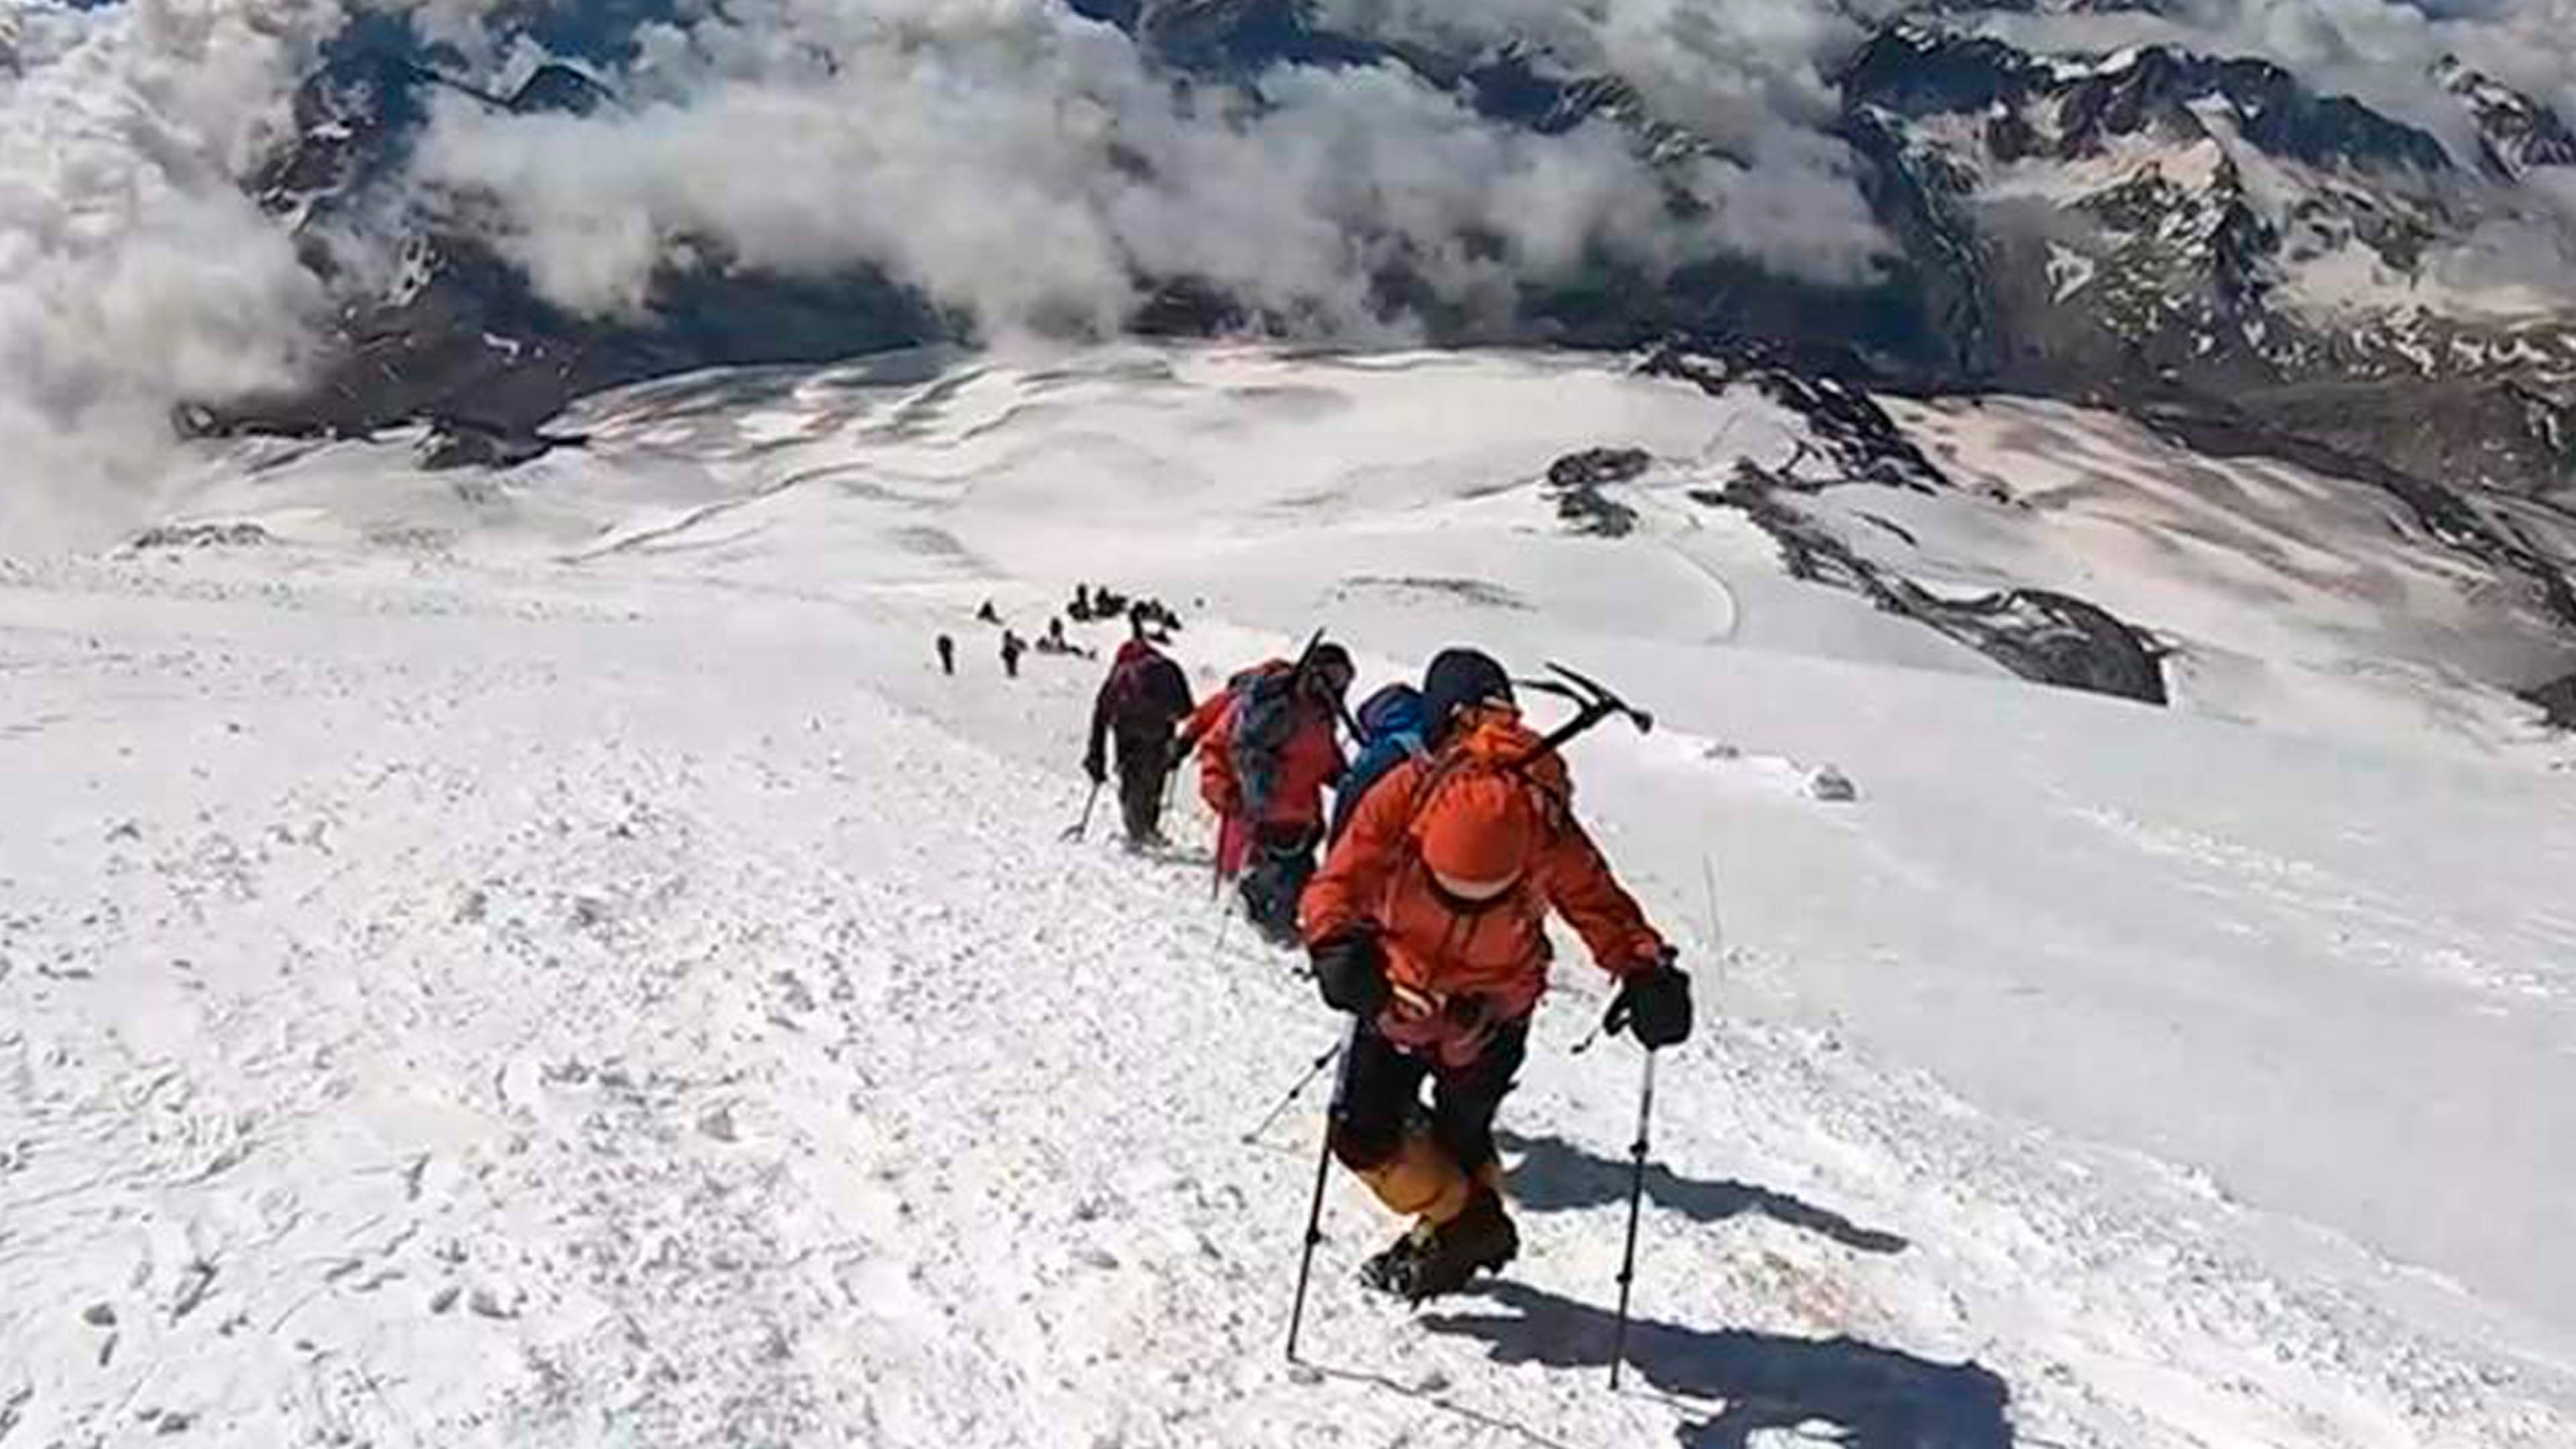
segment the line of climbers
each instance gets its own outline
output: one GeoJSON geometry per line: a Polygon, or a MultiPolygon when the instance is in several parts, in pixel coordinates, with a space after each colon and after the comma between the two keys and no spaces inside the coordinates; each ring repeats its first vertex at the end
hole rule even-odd
{"type": "MultiPolygon", "coordinates": [[[[1126,619],[1134,639],[1165,645],[1182,626],[1178,615],[1158,599],[1129,599],[1104,585],[1077,585],[1068,613],[1080,624],[1126,619]]],[[[1021,661],[1028,653],[1089,659],[1097,657],[1094,650],[1069,638],[1063,616],[1050,617],[1044,632],[1034,642],[1022,636],[1006,622],[992,600],[985,599],[974,614],[976,622],[999,629],[999,653],[1005,676],[1017,680],[1021,661]]],[[[953,636],[943,633],[934,637],[934,649],[942,674],[953,677],[957,671],[957,644],[953,636]]]]}
{"type": "Polygon", "coordinates": [[[1105,780],[1104,739],[1114,739],[1130,846],[1158,845],[1166,779],[1196,749],[1202,795],[1220,819],[1216,874],[1235,880],[1244,912],[1274,944],[1305,949],[1325,1003],[1353,1018],[1334,1106],[1331,1153],[1411,1227],[1363,1270],[1370,1284],[1413,1300],[1462,1288],[1477,1271],[1498,1271],[1518,1254],[1518,1234],[1505,1208],[1492,1123],[1524,1059],[1531,1014],[1544,993],[1552,954],[1544,924],[1551,909],[1565,919],[1618,988],[1609,1020],[1651,1050],[1684,1041],[1693,1025],[1688,977],[1575,817],[1566,764],[1523,720],[1507,672],[1475,649],[1447,649],[1431,660],[1419,688],[1397,682],[1372,693],[1351,720],[1344,704],[1356,674],[1347,651],[1318,637],[1298,660],[1272,659],[1235,674],[1224,690],[1193,707],[1185,674],[1139,637],[1122,648],[1095,702],[1086,768],[1095,784],[1105,780]],[[1346,762],[1336,728],[1348,724],[1360,753],[1346,762]]]}

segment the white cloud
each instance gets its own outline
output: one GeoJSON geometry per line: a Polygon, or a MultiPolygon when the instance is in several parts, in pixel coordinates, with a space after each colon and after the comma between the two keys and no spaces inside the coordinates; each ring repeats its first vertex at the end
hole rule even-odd
{"type": "Polygon", "coordinates": [[[1118,33],[1034,0],[822,6],[775,0],[723,19],[655,31],[621,86],[637,106],[584,118],[495,116],[461,102],[443,108],[419,169],[431,187],[499,198],[498,241],[553,300],[584,309],[632,312],[649,306],[651,269],[691,238],[715,242],[745,265],[807,273],[867,262],[996,328],[1114,329],[1132,310],[1136,275],[1194,275],[1320,332],[1367,332],[1390,324],[1372,313],[1372,276],[1400,259],[1454,306],[1504,306],[1513,279],[1568,274],[1598,254],[1657,269],[1724,249],[1749,253],[1790,271],[1842,280],[1863,275],[1881,246],[1837,147],[1794,121],[1754,122],[1772,105],[1830,112],[1820,81],[1749,73],[1722,98],[1674,73],[1653,83],[1714,105],[1751,162],[1684,175],[1712,206],[1698,223],[1676,221],[1666,204],[1667,184],[1607,121],[1549,138],[1483,119],[1399,68],[1279,69],[1260,78],[1258,101],[1216,86],[1176,93],[1118,33]]]}
{"type": "MultiPolygon", "coordinates": [[[[588,310],[630,314],[649,307],[655,268],[709,244],[743,265],[814,274],[870,262],[1006,337],[1014,330],[1109,331],[1132,314],[1139,276],[1196,275],[1318,334],[1404,336],[1412,321],[1378,315],[1374,279],[1398,262],[1467,316],[1498,317],[1518,280],[1568,274],[1605,255],[1651,272],[1721,252],[1828,281],[1868,277],[1886,245],[1862,205],[1849,153],[1827,133],[1839,104],[1825,76],[1899,0],[1316,0],[1330,24],[1457,45],[1530,40],[1567,73],[1625,76],[1655,115],[1712,139],[1720,155],[1659,171],[1607,121],[1548,138],[1484,120],[1398,69],[1284,70],[1261,77],[1259,102],[1221,86],[1175,90],[1114,30],[1077,19],[1059,0],[728,0],[644,29],[615,86],[629,104],[589,118],[496,116],[455,97],[442,102],[407,198],[441,202],[476,193],[495,239],[548,296],[588,310]],[[1666,203],[1676,184],[1699,202],[1684,221],[1666,203]]],[[[294,85],[341,19],[338,0],[131,0],[95,11],[0,0],[0,296],[0,531],[31,515],[38,487],[148,478],[162,459],[170,404],[274,384],[293,375],[325,298],[296,265],[286,236],[239,197],[239,180],[281,132],[294,85]]],[[[2013,20],[2024,35],[2113,43],[2145,33],[2223,54],[2264,54],[2461,144],[2465,119],[2425,74],[2447,52],[2576,114],[2576,0],[2199,0],[2182,19],[2013,20]]],[[[489,0],[358,0],[405,13],[499,82],[522,76],[538,57],[489,0]]],[[[2538,188],[2533,214],[2479,232],[2479,265],[2544,276],[2565,262],[2539,201],[2576,208],[2555,178],[2538,188]]]]}
{"type": "Polygon", "coordinates": [[[0,459],[0,549],[45,535],[73,514],[89,514],[98,488],[141,489],[168,459],[170,406],[183,397],[224,397],[291,377],[321,297],[284,234],[241,195],[236,172],[258,154],[283,118],[283,100],[315,37],[335,22],[329,10],[295,3],[222,8],[149,1],[103,10],[28,9],[17,16],[17,77],[0,84],[0,459]]]}

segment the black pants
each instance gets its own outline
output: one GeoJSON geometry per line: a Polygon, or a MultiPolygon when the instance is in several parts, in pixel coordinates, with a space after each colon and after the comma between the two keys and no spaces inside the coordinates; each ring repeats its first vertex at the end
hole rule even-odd
{"type": "Polygon", "coordinates": [[[1167,729],[1159,733],[1121,733],[1115,736],[1120,799],[1126,835],[1130,842],[1139,844],[1160,840],[1159,827],[1172,744],[1171,732],[1167,729]]]}
{"type": "Polygon", "coordinates": [[[1298,910],[1303,891],[1317,869],[1316,850],[1319,834],[1314,828],[1300,825],[1265,825],[1257,827],[1239,889],[1247,914],[1253,923],[1274,940],[1289,945],[1298,944],[1298,910]]]}
{"type": "Polygon", "coordinates": [[[1497,1026],[1484,1051],[1463,1069],[1440,1072],[1430,1061],[1403,1051],[1365,1025],[1353,1040],[1334,1147],[1338,1160],[1356,1172],[1376,1167],[1394,1157],[1413,1118],[1420,1110],[1421,1085],[1428,1076],[1433,1084],[1428,1126],[1433,1140],[1469,1175],[1498,1158],[1492,1129],[1495,1116],[1526,1056],[1527,1017],[1497,1026]]]}

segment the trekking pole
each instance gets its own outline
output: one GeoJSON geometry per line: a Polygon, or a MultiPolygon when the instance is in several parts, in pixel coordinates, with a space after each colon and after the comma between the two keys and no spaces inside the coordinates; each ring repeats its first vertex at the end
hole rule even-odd
{"type": "Polygon", "coordinates": [[[1650,1048],[1644,1066],[1636,1136],[1632,1144],[1633,1169],[1624,1255],[1618,1280],[1619,1296],[1610,1373],[1610,1388],[1617,1390],[1624,1361],[1631,1290],[1634,1276],[1638,1228],[1649,1141],[1649,1124],[1654,1092],[1656,1053],[1650,1048]]]}
{"type": "Polygon", "coordinates": [[[1086,838],[1088,825],[1103,787],[1102,781],[1094,780],[1091,785],[1080,820],[1060,834],[1060,839],[1066,841],[1079,841],[1086,838]]]}
{"type": "Polygon", "coordinates": [[[1344,1109],[1353,1046],[1361,1028],[1360,1019],[1355,1013],[1337,1051],[1341,1062],[1319,1152],[1309,1216],[1304,1235],[1300,1269],[1296,1287],[1285,1353],[1290,1364],[1297,1362],[1296,1351],[1315,1250],[1321,1241],[1320,1219],[1335,1133],[1344,1109]]]}
{"type": "Polygon", "coordinates": [[[1316,1077],[1338,1057],[1343,1049],[1338,1041],[1314,1060],[1310,1067],[1255,1127],[1243,1135],[1242,1141],[1248,1144],[1256,1141],[1297,1099],[1316,1077]]]}
{"type": "Polygon", "coordinates": [[[1215,832],[1210,843],[1210,874],[1209,897],[1212,903],[1220,898],[1224,878],[1223,869],[1227,848],[1228,816],[1221,811],[1215,811],[1214,816],[1215,832]]]}

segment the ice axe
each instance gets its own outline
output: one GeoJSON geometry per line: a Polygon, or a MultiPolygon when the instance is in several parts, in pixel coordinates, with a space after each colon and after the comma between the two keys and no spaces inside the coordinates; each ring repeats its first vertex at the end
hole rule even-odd
{"type": "Polygon", "coordinates": [[[1652,713],[1632,705],[1596,681],[1564,665],[1550,661],[1547,666],[1557,679],[1523,679],[1514,681],[1518,688],[1565,699],[1576,705],[1576,714],[1542,739],[1529,758],[1536,759],[1561,749],[1564,745],[1608,719],[1616,717],[1626,718],[1641,734],[1652,732],[1654,721],[1652,713]]]}

